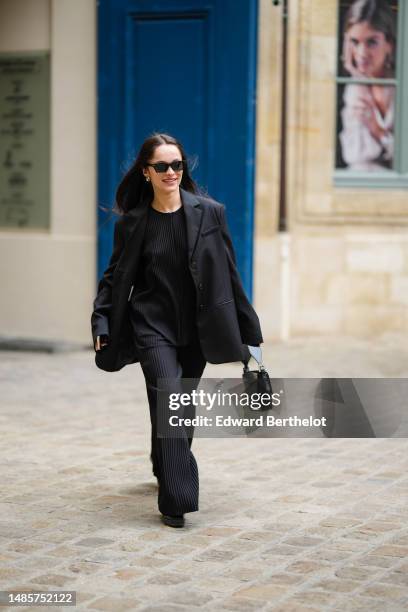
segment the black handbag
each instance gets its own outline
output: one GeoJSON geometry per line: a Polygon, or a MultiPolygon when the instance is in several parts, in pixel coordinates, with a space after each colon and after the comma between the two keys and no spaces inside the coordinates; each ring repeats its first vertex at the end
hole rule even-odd
{"type": "MultiPolygon", "coordinates": [[[[245,389],[247,393],[262,393],[273,394],[272,387],[269,375],[262,362],[262,353],[260,347],[252,347],[248,346],[249,357],[241,362],[244,364],[242,376],[245,389]],[[258,370],[250,370],[248,365],[248,364],[252,356],[258,364],[258,370]]],[[[260,409],[268,409],[268,407],[264,407],[260,409]]]]}

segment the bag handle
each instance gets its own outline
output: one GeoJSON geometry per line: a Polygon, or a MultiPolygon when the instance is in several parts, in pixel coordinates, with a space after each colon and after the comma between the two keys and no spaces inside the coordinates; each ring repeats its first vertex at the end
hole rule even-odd
{"type": "Polygon", "coordinates": [[[262,351],[260,346],[255,346],[247,345],[248,350],[250,354],[250,356],[248,360],[241,360],[244,365],[244,372],[245,372],[249,371],[248,364],[252,356],[257,363],[260,371],[265,370],[263,363],[262,355],[262,351]]]}

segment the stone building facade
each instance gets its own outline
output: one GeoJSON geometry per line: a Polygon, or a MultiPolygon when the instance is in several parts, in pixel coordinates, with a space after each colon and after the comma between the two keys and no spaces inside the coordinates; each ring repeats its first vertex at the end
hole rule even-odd
{"type": "Polygon", "coordinates": [[[267,0],[260,3],[257,151],[256,297],[259,311],[271,337],[282,337],[321,334],[341,334],[372,337],[385,332],[408,332],[408,191],[406,187],[336,186],[333,175],[335,151],[334,147],[336,124],[336,69],[338,2],[321,0],[291,0],[288,27],[288,127],[287,188],[288,231],[285,236],[278,233],[278,191],[280,127],[279,100],[281,93],[281,62],[282,26],[275,7],[267,0]]]}
{"type": "MultiPolygon", "coordinates": [[[[372,336],[391,331],[408,332],[408,191],[406,187],[348,186],[337,184],[333,177],[336,121],[336,72],[338,0],[290,0],[288,26],[287,149],[287,232],[278,232],[282,73],[282,2],[276,6],[269,0],[258,0],[255,215],[254,304],[260,316],[266,341],[314,334],[372,336]]],[[[97,121],[97,3],[92,0],[0,0],[0,52],[49,50],[51,54],[51,108],[50,227],[48,231],[0,229],[1,284],[8,289],[3,294],[0,310],[0,335],[90,343],[89,316],[96,285],[97,121]]]]}

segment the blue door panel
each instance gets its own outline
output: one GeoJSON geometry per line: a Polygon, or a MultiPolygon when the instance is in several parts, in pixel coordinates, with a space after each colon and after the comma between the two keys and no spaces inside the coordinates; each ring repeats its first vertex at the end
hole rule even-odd
{"type": "MultiPolygon", "coordinates": [[[[142,141],[153,131],[169,132],[183,142],[193,170],[193,178],[216,199],[226,204],[229,223],[237,254],[238,264],[248,295],[252,296],[252,268],[255,136],[257,0],[100,0],[98,7],[98,97],[99,111],[98,115],[99,157],[98,202],[103,206],[112,206],[116,187],[123,173],[133,160],[142,141]]],[[[100,209],[98,241],[98,278],[105,268],[112,248],[113,219],[100,209]]]]}
{"type": "Polygon", "coordinates": [[[208,25],[204,15],[199,18],[184,18],[180,16],[170,19],[165,19],[140,17],[136,13],[128,26],[126,62],[126,107],[124,124],[125,128],[124,140],[126,151],[131,151],[133,158],[137,153],[137,148],[151,130],[174,133],[183,143],[187,151],[200,151],[200,164],[195,176],[200,183],[207,183],[206,166],[207,150],[206,127],[206,112],[208,92],[207,64],[205,51],[208,25]]]}

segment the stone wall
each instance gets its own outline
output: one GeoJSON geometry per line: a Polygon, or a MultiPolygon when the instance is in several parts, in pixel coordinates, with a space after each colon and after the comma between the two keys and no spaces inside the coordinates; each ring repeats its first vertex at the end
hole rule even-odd
{"type": "Polygon", "coordinates": [[[336,102],[336,58],[337,2],[324,0],[292,0],[290,4],[289,35],[288,118],[289,152],[287,157],[289,230],[289,255],[280,255],[278,228],[278,182],[280,69],[279,57],[281,8],[275,7],[267,0],[261,0],[259,30],[257,163],[258,169],[257,190],[255,272],[255,303],[268,338],[321,334],[349,334],[357,336],[373,336],[390,331],[408,332],[408,189],[371,189],[335,187],[333,182],[336,102]],[[281,324],[289,317],[289,333],[281,324]]]}
{"type": "Polygon", "coordinates": [[[0,52],[48,50],[51,56],[51,110],[50,227],[46,229],[0,228],[0,260],[8,264],[1,266],[0,284],[8,290],[3,292],[0,308],[0,336],[89,344],[92,340],[90,333],[90,315],[95,292],[96,242],[96,4],[93,0],[0,0],[0,52]]]}

